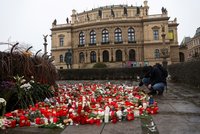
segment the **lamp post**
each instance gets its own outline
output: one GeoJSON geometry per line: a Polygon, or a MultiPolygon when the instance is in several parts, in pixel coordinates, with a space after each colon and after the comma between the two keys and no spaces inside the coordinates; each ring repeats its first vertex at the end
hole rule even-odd
{"type": "Polygon", "coordinates": [[[165,41],[166,34],[165,33],[165,28],[163,24],[162,26],[162,33],[161,37],[162,35],[163,48],[160,49],[161,53],[160,52],[160,57],[163,58],[162,64],[165,69],[167,69],[167,65],[168,63],[167,58],[169,58],[168,48],[167,47],[165,41]]]}

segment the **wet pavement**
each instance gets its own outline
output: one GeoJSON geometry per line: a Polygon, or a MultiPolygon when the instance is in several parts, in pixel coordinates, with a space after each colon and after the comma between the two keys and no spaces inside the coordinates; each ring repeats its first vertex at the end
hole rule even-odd
{"type": "Polygon", "coordinates": [[[163,97],[159,97],[155,98],[158,102],[159,109],[159,114],[152,116],[155,123],[160,134],[200,134],[200,90],[184,85],[169,83],[167,92],[164,93],[163,97]]]}
{"type": "MultiPolygon", "coordinates": [[[[8,130],[8,134],[34,134],[38,133],[43,134],[200,134],[200,89],[192,88],[188,86],[175,83],[168,83],[167,91],[164,92],[163,96],[155,96],[154,99],[158,102],[159,110],[158,114],[142,118],[135,118],[135,120],[130,122],[127,121],[123,122],[118,122],[115,124],[110,123],[106,124],[103,123],[99,126],[93,125],[89,125],[67,126],[64,130],[60,129],[47,129],[30,127],[28,128],[21,128],[17,127],[17,128],[8,130]]],[[[141,87],[145,89],[146,91],[145,87],[141,87]]]]}

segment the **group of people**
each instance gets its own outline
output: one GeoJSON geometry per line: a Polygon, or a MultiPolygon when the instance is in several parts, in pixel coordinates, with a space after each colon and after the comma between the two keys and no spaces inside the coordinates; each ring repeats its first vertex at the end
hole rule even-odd
{"type": "Polygon", "coordinates": [[[166,69],[162,67],[162,65],[158,63],[157,63],[153,66],[145,66],[142,71],[142,73],[140,77],[140,81],[139,86],[145,85],[150,91],[148,94],[151,95],[163,95],[164,90],[167,84],[166,79],[168,75],[168,73],[166,69]]]}

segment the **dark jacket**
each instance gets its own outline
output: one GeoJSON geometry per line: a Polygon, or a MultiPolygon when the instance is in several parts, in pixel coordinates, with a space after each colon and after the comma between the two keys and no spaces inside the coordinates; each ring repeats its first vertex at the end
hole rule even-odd
{"type": "Polygon", "coordinates": [[[166,84],[166,79],[163,75],[163,72],[156,66],[154,66],[151,71],[150,74],[150,84],[153,85],[157,83],[158,83],[162,82],[166,84]]]}
{"type": "MultiPolygon", "coordinates": [[[[160,66],[156,65],[155,66],[151,67],[153,66],[148,66],[143,68],[142,73],[141,79],[144,78],[148,78],[150,79],[149,84],[151,84],[153,86],[154,84],[162,82],[166,84],[166,78],[163,73],[163,72],[160,68],[160,66]]],[[[143,85],[142,80],[139,84],[139,86],[142,86],[143,85]]]]}

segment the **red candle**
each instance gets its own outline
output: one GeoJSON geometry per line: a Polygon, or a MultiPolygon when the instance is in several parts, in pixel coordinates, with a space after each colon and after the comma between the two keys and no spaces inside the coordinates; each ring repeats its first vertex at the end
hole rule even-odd
{"type": "Polygon", "coordinates": [[[57,112],[54,110],[52,112],[52,116],[54,116],[55,117],[57,112]]]}
{"type": "Polygon", "coordinates": [[[92,124],[96,123],[95,122],[95,119],[91,118],[90,120],[89,118],[89,123],[92,124]]]}
{"type": "Polygon", "coordinates": [[[52,112],[50,111],[48,111],[46,117],[46,118],[50,118],[52,116],[52,112]]]}
{"type": "Polygon", "coordinates": [[[10,117],[12,116],[12,113],[7,113],[3,116],[10,117]]]}
{"type": "Polygon", "coordinates": [[[67,115],[67,111],[65,109],[62,113],[62,116],[66,116],[67,115]]]}
{"type": "Polygon", "coordinates": [[[24,116],[20,116],[20,124],[19,122],[20,127],[26,126],[25,125],[25,123],[27,118],[24,116]]]}
{"type": "Polygon", "coordinates": [[[30,110],[32,111],[36,111],[37,108],[35,107],[31,107],[30,110]]]}
{"type": "Polygon", "coordinates": [[[26,126],[30,126],[30,120],[27,120],[26,122],[26,126]]]}
{"type": "Polygon", "coordinates": [[[40,118],[38,116],[35,120],[35,123],[39,125],[40,123],[40,118]]]}
{"type": "Polygon", "coordinates": [[[141,116],[141,114],[142,114],[144,110],[142,106],[139,110],[141,116]]]}
{"type": "Polygon", "coordinates": [[[158,111],[158,107],[157,106],[153,108],[153,112],[155,115],[158,111]]]}
{"type": "Polygon", "coordinates": [[[96,120],[96,124],[98,127],[99,125],[100,127],[101,121],[98,117],[96,120]]]}
{"type": "Polygon", "coordinates": [[[53,123],[57,123],[58,122],[58,118],[56,117],[53,118],[53,123]]]}
{"type": "Polygon", "coordinates": [[[11,120],[11,128],[17,127],[16,126],[16,120],[11,120]]]}
{"type": "Polygon", "coordinates": [[[19,126],[21,127],[25,126],[25,120],[20,120],[19,126]]]}
{"type": "Polygon", "coordinates": [[[134,120],[134,114],[132,112],[128,112],[127,116],[127,120],[130,121],[130,120],[134,120]]]}
{"type": "Polygon", "coordinates": [[[150,113],[151,111],[152,110],[148,107],[149,108],[146,108],[147,113],[150,113]]]}
{"type": "Polygon", "coordinates": [[[35,106],[37,109],[39,105],[38,104],[37,102],[35,105],[35,106]]]}

